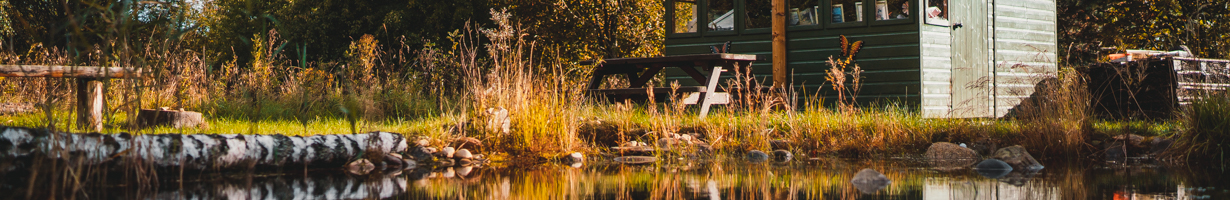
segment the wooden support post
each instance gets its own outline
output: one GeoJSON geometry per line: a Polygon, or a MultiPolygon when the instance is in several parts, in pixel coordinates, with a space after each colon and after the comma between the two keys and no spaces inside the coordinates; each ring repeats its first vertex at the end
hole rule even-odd
{"type": "Polygon", "coordinates": [[[772,53],[773,88],[775,88],[787,86],[787,68],[786,27],[786,0],[772,0],[771,4],[772,8],[772,53]]]}
{"type": "Polygon", "coordinates": [[[709,108],[711,104],[710,98],[713,98],[715,92],[715,88],[717,87],[719,80],[723,67],[721,66],[713,66],[710,72],[710,76],[707,77],[707,85],[704,92],[700,93],[698,99],[700,106],[700,111],[699,118],[704,119],[707,115],[709,108]]]}
{"type": "Polygon", "coordinates": [[[76,78],[77,124],[78,129],[97,131],[102,131],[102,115],[104,104],[102,83],[99,79],[89,78],[76,78]]]}

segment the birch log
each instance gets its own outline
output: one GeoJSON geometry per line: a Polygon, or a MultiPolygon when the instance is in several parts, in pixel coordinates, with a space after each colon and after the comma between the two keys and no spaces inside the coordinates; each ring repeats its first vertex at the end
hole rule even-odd
{"type": "MultiPolygon", "coordinates": [[[[113,134],[52,132],[47,130],[0,126],[0,162],[21,162],[36,159],[55,159],[68,161],[72,164],[85,166],[113,163],[124,165],[132,164],[165,168],[204,170],[271,168],[294,166],[340,167],[349,161],[368,155],[377,158],[392,153],[403,153],[408,147],[402,134],[383,132],[375,132],[359,134],[307,136],[214,134],[163,134],[133,135],[125,133],[113,134]]],[[[0,171],[10,171],[14,169],[0,169],[0,171]]]]}

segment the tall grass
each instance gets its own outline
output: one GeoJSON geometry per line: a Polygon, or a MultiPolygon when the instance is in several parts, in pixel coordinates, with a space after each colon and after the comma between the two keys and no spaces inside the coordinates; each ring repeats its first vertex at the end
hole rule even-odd
{"type": "Polygon", "coordinates": [[[1230,94],[1220,93],[1206,96],[1187,107],[1182,114],[1182,123],[1187,127],[1175,139],[1174,148],[1170,148],[1166,154],[1170,159],[1185,161],[1207,160],[1212,164],[1226,164],[1226,152],[1230,150],[1230,135],[1230,94]]]}

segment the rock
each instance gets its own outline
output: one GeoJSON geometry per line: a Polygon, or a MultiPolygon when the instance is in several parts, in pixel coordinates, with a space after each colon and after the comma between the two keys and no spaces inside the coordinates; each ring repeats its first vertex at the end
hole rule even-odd
{"type": "Polygon", "coordinates": [[[565,162],[570,163],[580,163],[585,161],[584,155],[578,152],[574,152],[565,157],[565,162]]]}
{"type": "Polygon", "coordinates": [[[390,168],[400,168],[404,165],[403,161],[404,159],[399,155],[394,153],[390,153],[383,156],[383,163],[389,167],[390,168]]]}
{"type": "Polygon", "coordinates": [[[435,148],[431,147],[417,146],[419,147],[412,147],[405,153],[413,159],[421,161],[427,160],[431,160],[434,156],[437,151],[435,148]]]}
{"type": "Polygon", "coordinates": [[[417,146],[424,147],[430,146],[430,139],[428,138],[422,138],[424,139],[419,139],[415,141],[415,145],[417,146]]]}
{"type": "Polygon", "coordinates": [[[601,120],[594,119],[582,122],[577,131],[578,135],[582,140],[592,142],[601,146],[615,146],[620,145],[619,142],[621,140],[620,135],[621,135],[619,126],[612,123],[606,123],[601,120]]]}
{"type": "Polygon", "coordinates": [[[780,149],[784,149],[789,150],[793,148],[793,144],[791,141],[787,140],[772,140],[768,143],[770,143],[770,147],[775,150],[780,149]]]}
{"type": "Polygon", "coordinates": [[[1148,147],[1149,143],[1147,142],[1145,137],[1139,135],[1133,134],[1120,134],[1111,138],[1115,140],[1123,141],[1127,144],[1131,145],[1131,147],[1139,148],[1144,149],[1148,147]]]}
{"type": "Polygon", "coordinates": [[[402,164],[403,162],[402,169],[413,169],[417,167],[417,163],[415,160],[411,159],[403,159],[402,164]]]}
{"type": "Polygon", "coordinates": [[[1045,168],[1037,161],[1022,147],[1018,145],[1008,147],[1002,148],[996,151],[991,157],[992,158],[1001,160],[1010,165],[1015,169],[1022,170],[1039,170],[1045,168]]]}
{"type": "Polygon", "coordinates": [[[985,177],[993,179],[1003,177],[1013,171],[1013,167],[1007,163],[1003,161],[996,159],[988,159],[981,162],[975,167],[975,171],[979,174],[985,177]]]}
{"type": "Polygon", "coordinates": [[[1013,167],[1007,163],[1001,160],[995,159],[987,159],[975,165],[975,169],[982,170],[1001,170],[1012,171],[1013,167]]]}
{"type": "Polygon", "coordinates": [[[1012,171],[1003,176],[998,178],[999,181],[1011,185],[1019,187],[1023,186],[1030,181],[1032,177],[1039,173],[1036,171],[1012,171]]]}
{"type": "Polygon", "coordinates": [[[458,159],[473,159],[474,157],[474,155],[467,149],[459,149],[461,150],[457,150],[453,155],[453,158],[458,159]]]}
{"type": "Polygon", "coordinates": [[[981,158],[977,152],[971,149],[962,147],[958,145],[946,142],[938,142],[931,145],[924,154],[924,157],[931,166],[936,169],[945,171],[950,170],[962,169],[970,166],[976,163],[981,158]]]}
{"type": "Polygon", "coordinates": [[[615,151],[619,152],[620,155],[637,155],[646,156],[655,154],[656,149],[652,147],[644,146],[632,146],[630,147],[612,147],[611,149],[615,151]]]}
{"type": "Polygon", "coordinates": [[[625,164],[633,165],[646,164],[655,162],[658,160],[656,157],[644,156],[621,156],[623,157],[619,157],[613,158],[614,162],[625,164]]]}
{"type": "Polygon", "coordinates": [[[34,112],[36,108],[34,103],[22,102],[15,102],[11,103],[7,102],[0,102],[0,115],[25,113],[34,112]]]}
{"type": "Polygon", "coordinates": [[[1160,137],[1154,137],[1152,141],[1151,142],[1149,153],[1153,155],[1158,155],[1165,152],[1173,144],[1173,140],[1158,136],[1160,137]]]}
{"type": "Polygon", "coordinates": [[[432,154],[438,158],[444,159],[453,158],[456,151],[453,147],[445,147],[440,151],[432,154]]]}
{"type": "Polygon", "coordinates": [[[891,180],[890,180],[884,175],[872,169],[866,168],[861,170],[852,178],[851,183],[861,192],[865,194],[873,194],[878,191],[891,184],[891,180]]]}
{"type": "Polygon", "coordinates": [[[675,138],[661,138],[657,141],[656,146],[659,148],[673,148],[682,145],[684,142],[679,139],[675,138]]]}
{"type": "Polygon", "coordinates": [[[471,137],[463,137],[452,142],[449,146],[458,149],[468,149],[474,153],[482,153],[483,146],[481,140],[471,137]]]}
{"type": "Polygon", "coordinates": [[[989,155],[993,153],[998,149],[998,140],[993,139],[986,137],[987,138],[982,138],[975,141],[967,145],[969,149],[973,150],[980,155],[989,155]]]}
{"type": "Polygon", "coordinates": [[[1105,157],[1106,161],[1116,162],[1117,161],[1123,161],[1127,155],[1126,148],[1122,142],[1116,141],[1108,144],[1104,151],[1105,153],[1105,157]]]}
{"type": "Polygon", "coordinates": [[[693,144],[693,148],[695,153],[699,156],[707,156],[712,154],[713,150],[712,146],[706,143],[702,142],[698,142],[693,144]]]}
{"type": "Polygon", "coordinates": [[[775,162],[788,162],[792,160],[793,156],[793,155],[790,151],[784,150],[778,149],[780,150],[776,150],[772,151],[772,156],[775,162]]]}
{"type": "Polygon", "coordinates": [[[462,167],[454,167],[455,169],[456,175],[461,178],[465,178],[468,177],[473,170],[473,166],[464,166],[462,167]]]}
{"type": "Polygon", "coordinates": [[[362,175],[366,174],[374,169],[375,169],[375,165],[366,159],[360,159],[353,161],[346,165],[346,171],[350,173],[358,175],[362,175]]]}
{"type": "Polygon", "coordinates": [[[138,124],[143,127],[162,126],[169,126],[175,128],[200,127],[208,127],[207,122],[205,122],[201,113],[197,112],[178,110],[171,110],[164,108],[156,110],[154,109],[141,109],[138,113],[138,124]]]}
{"type": "Polygon", "coordinates": [[[767,161],[769,157],[768,156],[767,154],[761,151],[757,150],[752,150],[748,152],[746,156],[748,161],[753,162],[762,162],[767,161]]]}
{"type": "Polygon", "coordinates": [[[486,121],[487,129],[493,132],[501,133],[506,134],[510,133],[510,127],[511,123],[508,110],[501,107],[495,108],[488,108],[486,111],[487,117],[486,121]]]}

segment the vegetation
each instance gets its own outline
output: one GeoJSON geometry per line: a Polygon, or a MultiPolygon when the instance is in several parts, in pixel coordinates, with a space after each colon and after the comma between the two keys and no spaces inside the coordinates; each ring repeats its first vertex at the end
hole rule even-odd
{"type": "MultiPolygon", "coordinates": [[[[106,131],[280,134],[332,134],[379,130],[423,136],[438,146],[459,137],[475,137],[508,156],[546,158],[573,151],[601,151],[601,145],[583,138],[585,128],[597,122],[616,125],[611,134],[648,142],[676,133],[695,133],[721,151],[767,150],[771,140],[790,140],[808,154],[862,155],[918,152],[934,141],[967,142],[985,141],[1020,144],[1043,155],[1083,156],[1099,147],[1089,143],[1126,130],[1144,129],[1148,135],[1178,135],[1188,141],[1209,141],[1219,129],[1210,116],[1222,116],[1224,104],[1198,104],[1212,107],[1192,110],[1182,125],[1192,127],[1179,134],[1169,127],[1166,123],[1103,122],[1091,117],[1083,77],[1068,67],[1039,90],[1048,93],[1025,105],[1014,117],[1005,119],[925,119],[908,109],[889,103],[857,107],[841,99],[858,94],[860,71],[852,56],[858,45],[829,63],[831,84],[843,88],[838,109],[828,108],[821,98],[755,91],[742,101],[718,109],[706,120],[699,120],[680,102],[614,103],[582,93],[588,71],[574,61],[613,57],[660,56],[664,36],[663,7],[655,0],[546,2],[501,0],[421,1],[236,1],[0,1],[0,64],[94,65],[139,68],[153,72],[150,79],[108,80],[106,131]],[[210,127],[177,129],[133,127],[135,109],[171,107],[204,112],[209,117],[210,127]],[[509,132],[504,132],[499,112],[508,112],[509,132]]],[[[1095,57],[1086,52],[1097,41],[1123,48],[1163,48],[1175,44],[1189,44],[1201,55],[1219,57],[1230,40],[1217,32],[1225,28],[1225,3],[1204,2],[1193,8],[1165,2],[1060,1],[1062,53],[1066,63],[1095,57]],[[1143,20],[1130,20],[1130,13],[1137,9],[1164,11],[1143,20]],[[1172,19],[1186,19],[1186,25],[1156,28],[1172,19]]],[[[1,124],[71,130],[72,89],[70,80],[0,78],[0,101],[34,103],[44,112],[0,116],[1,124]]],[[[1192,155],[1206,155],[1220,143],[1187,142],[1188,147],[1201,150],[1192,155]]],[[[755,80],[736,80],[736,84],[760,86],[755,80]]],[[[672,84],[655,81],[660,87],[672,84]]]]}

